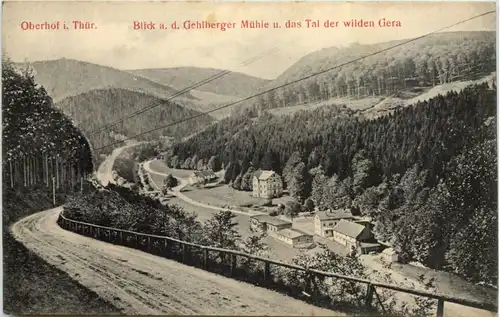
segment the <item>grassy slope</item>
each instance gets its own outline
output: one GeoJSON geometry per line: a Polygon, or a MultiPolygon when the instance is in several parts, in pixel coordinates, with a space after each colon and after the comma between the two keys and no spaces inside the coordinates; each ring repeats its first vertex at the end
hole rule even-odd
{"type": "MultiPolygon", "coordinates": [[[[151,80],[163,85],[171,86],[181,90],[182,89],[216,75],[220,74],[222,70],[218,69],[191,67],[177,67],[177,68],[143,69],[128,71],[131,73],[151,80]]],[[[237,96],[244,97],[256,91],[263,86],[270,83],[270,80],[255,77],[237,72],[230,72],[221,77],[216,79],[196,88],[199,91],[209,92],[220,95],[227,96],[237,96]]]]}
{"type": "Polygon", "coordinates": [[[429,100],[440,94],[443,95],[451,91],[459,92],[469,85],[490,81],[497,75],[494,73],[474,80],[460,81],[439,85],[429,88],[424,88],[420,93],[413,93],[406,91],[401,92],[401,96],[377,97],[368,97],[359,99],[339,98],[335,98],[325,101],[306,103],[298,105],[285,107],[275,108],[267,111],[275,115],[292,115],[297,112],[303,110],[311,111],[326,106],[335,106],[344,105],[351,110],[361,112],[366,118],[374,118],[379,116],[388,114],[398,108],[415,104],[419,101],[421,102],[429,100]]]}
{"type": "MultiPolygon", "coordinates": [[[[177,92],[174,88],[164,85],[159,84],[148,79],[123,71],[109,67],[86,62],[68,59],[58,59],[56,60],[40,61],[32,63],[30,66],[34,69],[37,82],[44,86],[49,94],[56,102],[68,97],[87,92],[94,89],[115,88],[129,89],[144,92],[159,97],[163,97],[171,95],[177,92]]],[[[27,66],[21,63],[17,65],[21,68],[25,68],[27,66]]],[[[184,97],[195,100],[188,93],[184,97]]]]}
{"type": "MultiPolygon", "coordinates": [[[[14,192],[4,188],[3,195],[3,289],[4,314],[96,314],[120,314],[118,310],[110,304],[99,298],[97,294],[85,288],[72,279],[69,275],[48,264],[13,238],[7,229],[11,224],[24,216],[52,207],[52,201],[45,190],[25,191],[14,192]]],[[[58,197],[58,202],[62,201],[64,197],[58,197]]]]}

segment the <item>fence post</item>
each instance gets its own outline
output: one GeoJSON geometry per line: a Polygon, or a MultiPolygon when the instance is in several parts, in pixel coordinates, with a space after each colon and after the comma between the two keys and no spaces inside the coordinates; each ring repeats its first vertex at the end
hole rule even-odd
{"type": "Polygon", "coordinates": [[[168,239],[165,238],[164,241],[164,256],[168,258],[169,256],[169,248],[170,244],[168,243],[168,239]]]}
{"type": "Polygon", "coordinates": [[[444,300],[440,298],[438,301],[437,310],[436,316],[439,317],[443,317],[444,315],[444,300]]]}
{"type": "Polygon", "coordinates": [[[203,253],[204,269],[207,270],[208,270],[209,253],[209,249],[207,248],[203,248],[203,253]]]}
{"type": "Polygon", "coordinates": [[[151,253],[151,238],[152,237],[148,236],[147,247],[147,252],[150,253],[151,253]]]}
{"type": "Polygon", "coordinates": [[[97,237],[98,241],[100,238],[100,227],[95,228],[97,229],[96,235],[97,233],[97,237]]]}
{"type": "Polygon", "coordinates": [[[186,244],[182,244],[182,259],[183,263],[186,263],[187,255],[187,248],[186,244]]]}
{"type": "Polygon", "coordinates": [[[305,275],[304,290],[303,288],[304,293],[309,294],[310,290],[310,275],[309,270],[307,267],[305,271],[305,275]]]}
{"type": "Polygon", "coordinates": [[[237,262],[237,258],[236,254],[230,254],[230,272],[231,276],[234,276],[237,262]]]}
{"type": "Polygon", "coordinates": [[[119,231],[118,234],[118,242],[121,246],[123,243],[123,235],[122,231],[119,231]]]}
{"type": "Polygon", "coordinates": [[[270,282],[271,277],[270,274],[270,263],[268,261],[264,261],[264,279],[266,283],[266,284],[270,282]]]}
{"type": "Polygon", "coordinates": [[[367,291],[366,296],[365,303],[367,307],[371,307],[372,299],[373,299],[374,287],[372,284],[368,284],[367,287],[367,291]]]}

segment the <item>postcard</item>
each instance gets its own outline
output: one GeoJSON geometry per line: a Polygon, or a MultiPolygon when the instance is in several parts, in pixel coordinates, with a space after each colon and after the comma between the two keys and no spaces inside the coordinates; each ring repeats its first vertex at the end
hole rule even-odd
{"type": "Polygon", "coordinates": [[[234,315],[375,316],[496,316],[498,291],[496,8],[495,2],[313,2],[5,1],[2,7],[2,86],[3,310],[8,315],[234,315]]]}

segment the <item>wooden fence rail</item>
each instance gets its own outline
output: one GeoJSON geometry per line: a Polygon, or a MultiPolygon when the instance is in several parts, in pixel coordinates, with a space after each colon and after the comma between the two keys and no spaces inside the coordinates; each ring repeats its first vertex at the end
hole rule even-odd
{"type": "Polygon", "coordinates": [[[312,284],[315,279],[333,278],[366,285],[365,308],[369,310],[374,308],[372,302],[375,297],[380,308],[385,310],[375,288],[382,288],[438,300],[437,306],[436,317],[444,317],[444,303],[448,302],[493,312],[497,312],[498,308],[497,304],[476,301],[421,291],[344,275],[322,271],[252,255],[238,251],[206,246],[180,240],[171,237],[141,233],[96,225],[66,218],[61,211],[57,223],[64,229],[103,241],[134,248],[153,254],[176,260],[186,264],[273,289],[280,290],[272,274],[271,265],[278,267],[304,272],[304,282],[294,290],[288,290],[289,295],[306,294],[304,300],[312,300],[307,293],[312,291],[312,284]],[[251,275],[242,266],[250,264],[261,265],[262,269],[251,275]],[[243,265],[238,265],[238,261],[243,261],[243,265]]]}

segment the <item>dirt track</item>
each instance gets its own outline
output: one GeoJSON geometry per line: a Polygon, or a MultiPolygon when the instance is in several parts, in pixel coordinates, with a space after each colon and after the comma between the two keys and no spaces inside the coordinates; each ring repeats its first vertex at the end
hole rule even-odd
{"type": "Polygon", "coordinates": [[[78,235],[61,229],[56,223],[61,207],[38,213],[25,218],[14,224],[12,230],[14,237],[45,260],[66,272],[77,281],[120,309],[126,314],[157,315],[171,314],[266,315],[331,315],[339,316],[344,314],[312,306],[300,301],[287,297],[275,292],[223,277],[133,249],[113,245],[78,235]]]}

